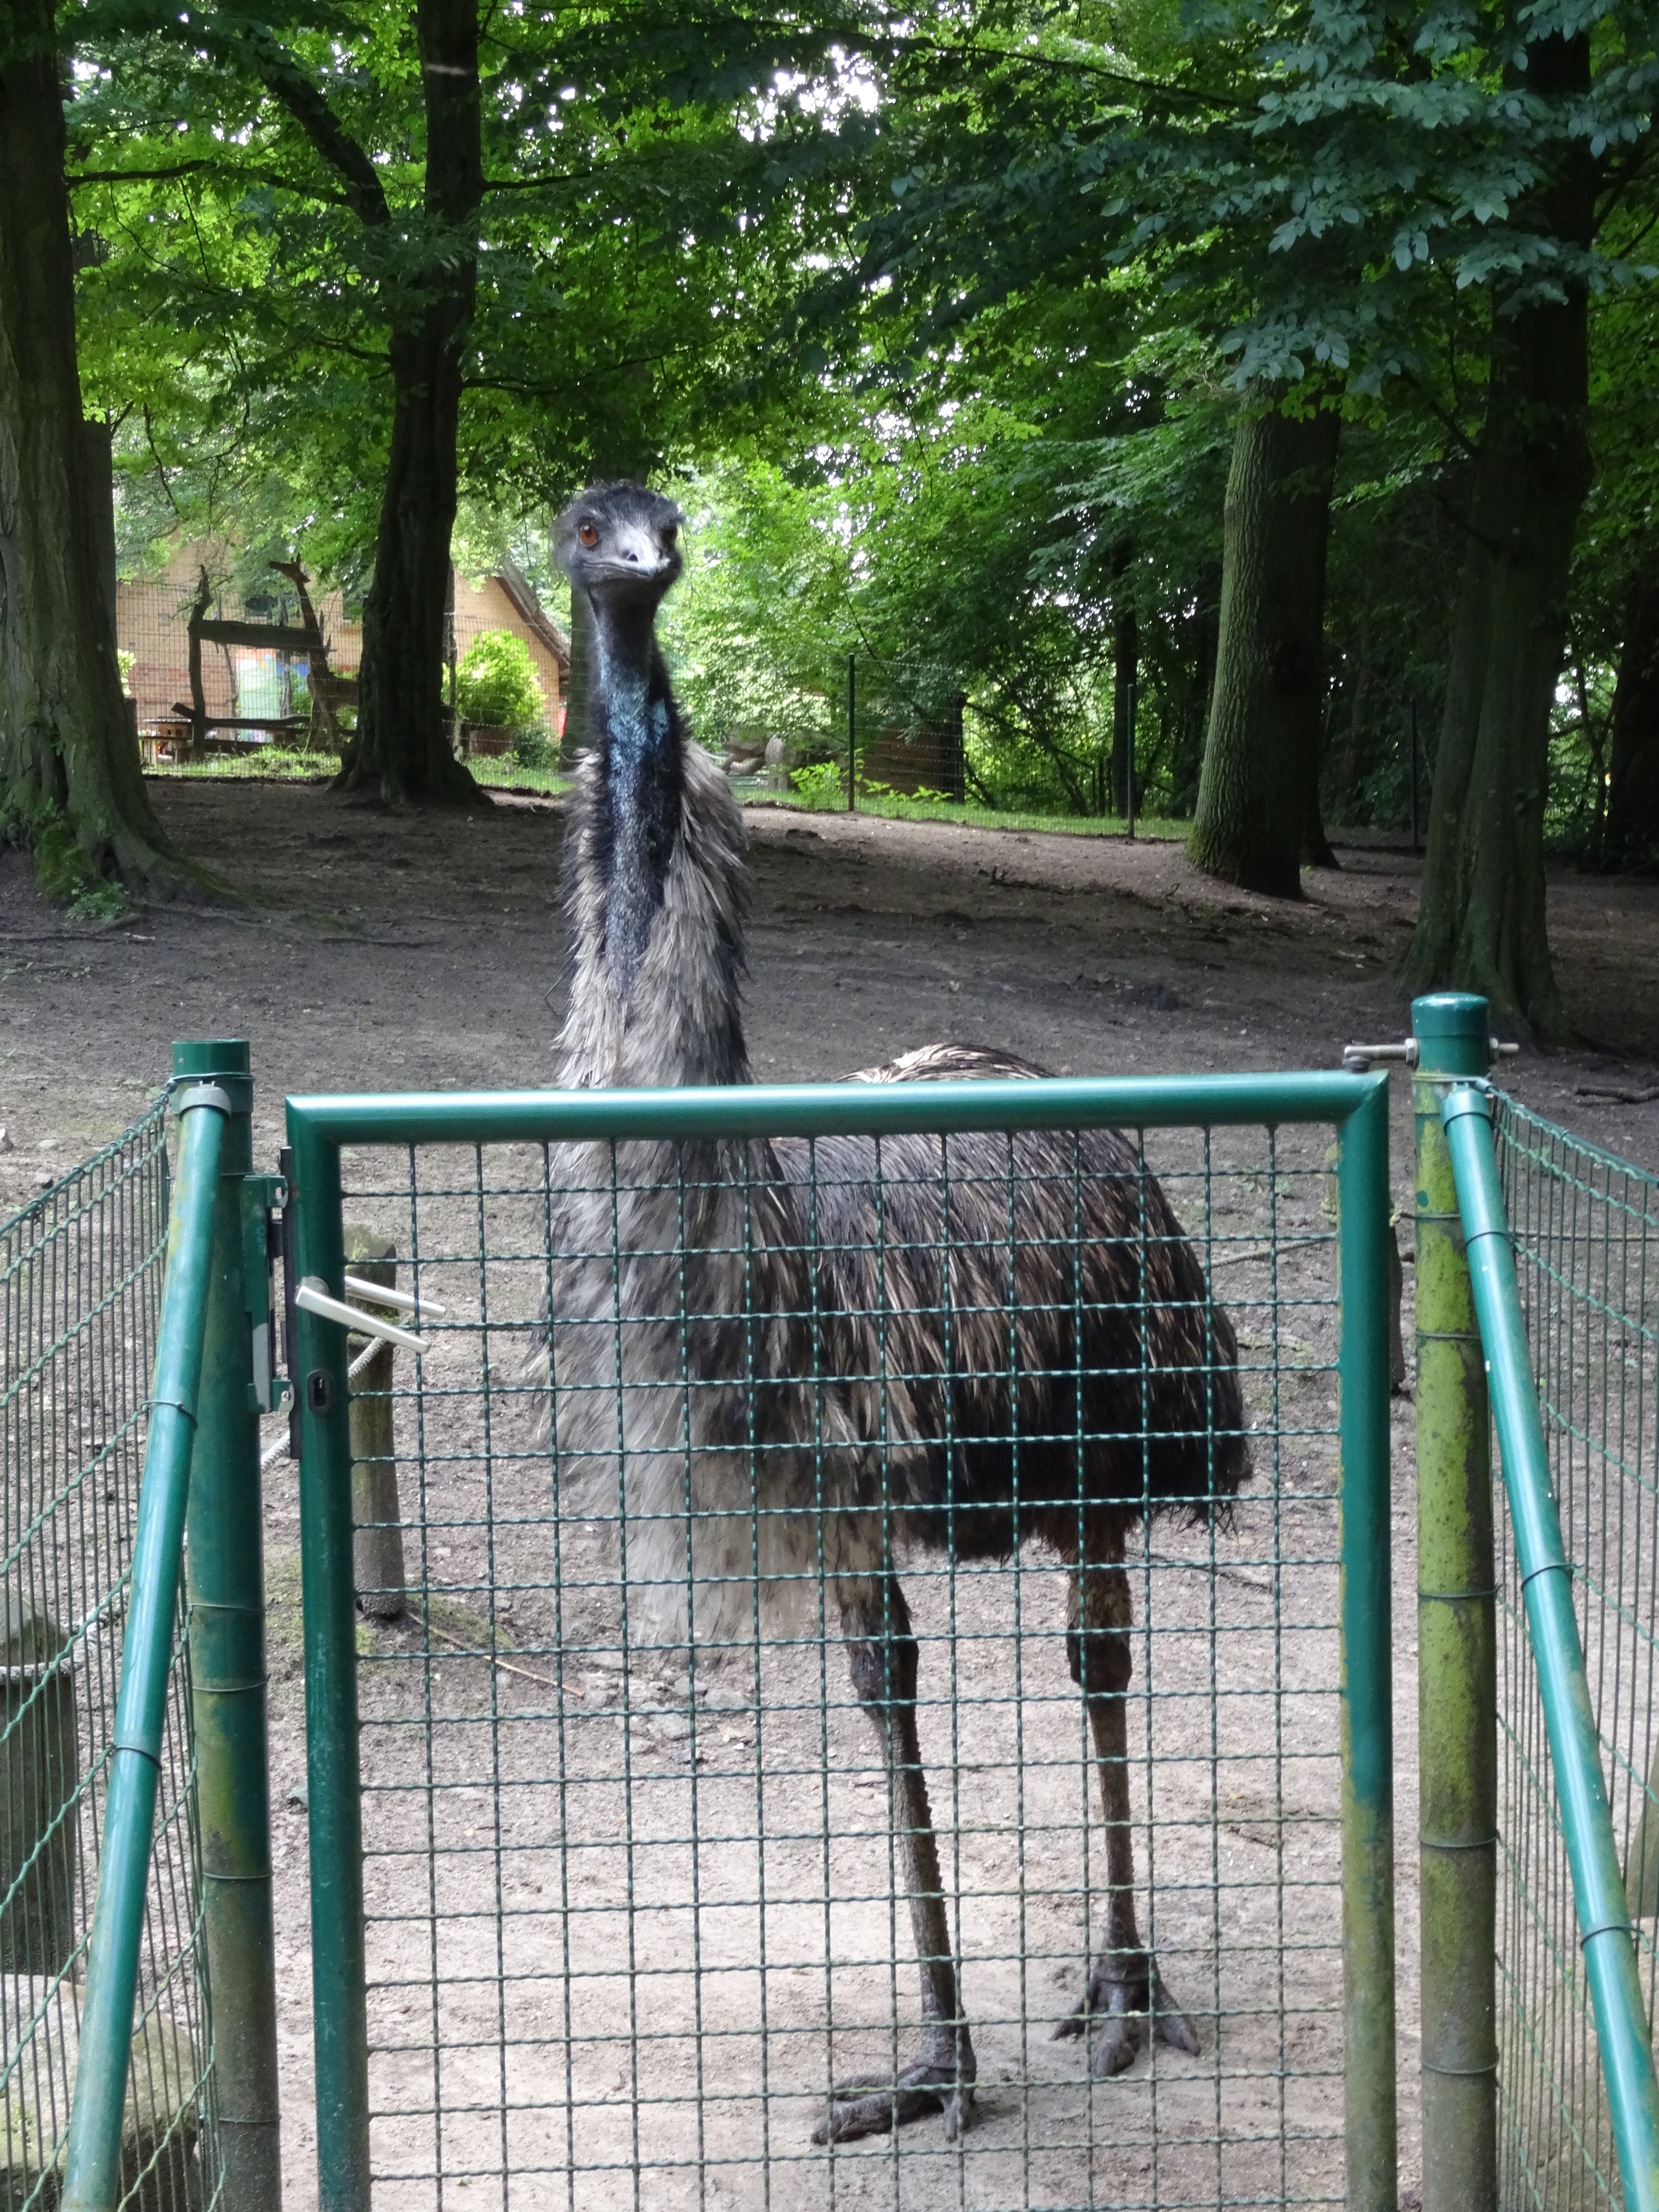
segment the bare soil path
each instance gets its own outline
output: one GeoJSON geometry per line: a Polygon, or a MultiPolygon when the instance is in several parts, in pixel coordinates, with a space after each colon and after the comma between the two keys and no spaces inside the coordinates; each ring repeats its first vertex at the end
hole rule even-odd
{"type": "MultiPolygon", "coordinates": [[[[126,1124],[167,1073],[173,1037],[245,1035],[253,1043],[257,1158],[274,1162],[287,1091],[534,1086],[549,1082],[563,993],[557,803],[507,798],[487,817],[391,821],[293,786],[162,782],[153,787],[163,820],[183,843],[236,887],[245,904],[158,908],[114,931],[72,924],[39,898],[20,856],[0,854],[0,1217],[126,1124]]],[[[777,1082],[838,1075],[924,1042],[951,1036],[1009,1046],[1058,1072],[1096,1074],[1334,1066],[1346,1042],[1402,1036],[1409,1010],[1396,973],[1413,914],[1418,865],[1399,851],[1352,848],[1293,906],[1228,891],[1195,875],[1177,848],[761,810],[750,812],[756,883],[746,1004],[756,1075],[777,1082]]],[[[1650,1169],[1659,1169],[1659,887],[1563,875],[1552,885],[1552,936],[1569,1009],[1597,1048],[1510,1063],[1502,1079],[1529,1104],[1650,1169]]],[[[294,1469],[279,1462],[267,1486],[287,2205],[294,2212],[313,2204],[308,1938],[294,1469]]],[[[1416,1701],[1410,1403],[1399,1403],[1395,1425],[1397,1725],[1402,1776],[1413,1755],[1416,1701]]],[[[1410,2187],[1414,2033],[1415,1798],[1406,1785],[1399,1806],[1404,2182],[1410,2187]]],[[[1395,1082],[1394,1188],[1410,1205],[1409,1099],[1395,1082]]]]}
{"type": "MultiPolygon", "coordinates": [[[[164,1079],[174,1036],[238,1035],[252,1039],[262,1130],[274,1143],[287,1090],[537,1085],[548,1081],[562,994],[558,803],[504,797],[490,815],[392,822],[293,786],[205,781],[153,786],[167,827],[243,894],[243,907],[159,908],[116,931],[71,923],[37,896],[21,857],[0,854],[0,1115],[15,1149],[0,1158],[0,1209],[21,1202],[52,1160],[76,1158],[128,1121],[137,1096],[164,1079]]],[[[1400,852],[1348,848],[1341,872],[1312,875],[1307,901],[1294,905],[1226,890],[1193,872],[1178,847],[756,809],[750,811],[756,881],[746,1003],[756,1074],[780,1081],[835,1076],[911,1045],[950,1035],[1010,1046],[1055,1070],[1094,1073],[1332,1066],[1348,1041],[1402,1036],[1409,1012],[1396,973],[1414,909],[1417,864],[1400,852]]],[[[1521,1059],[1504,1079],[1528,1103],[1648,1167],[1659,1166],[1659,1097],[1637,1105],[1580,1093],[1659,1088],[1659,886],[1561,874],[1551,890],[1552,935],[1568,1006],[1583,1032],[1607,1048],[1521,1059]]]]}

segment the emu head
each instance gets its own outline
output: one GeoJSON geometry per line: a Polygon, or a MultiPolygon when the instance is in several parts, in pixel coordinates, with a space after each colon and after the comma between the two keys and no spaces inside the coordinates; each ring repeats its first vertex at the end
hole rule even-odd
{"type": "Polygon", "coordinates": [[[570,503],[558,520],[556,536],[556,556],[574,588],[585,590],[597,611],[651,616],[681,572],[682,560],[677,542],[683,514],[672,501],[632,483],[620,482],[590,488],[570,503]]]}

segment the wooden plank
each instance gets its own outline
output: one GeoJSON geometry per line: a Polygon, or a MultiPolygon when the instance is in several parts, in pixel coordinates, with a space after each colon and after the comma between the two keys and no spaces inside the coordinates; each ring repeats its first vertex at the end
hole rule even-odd
{"type": "Polygon", "coordinates": [[[205,641],[225,645],[237,645],[306,656],[322,650],[319,639],[302,628],[246,621],[204,619],[194,626],[195,633],[205,641]]]}

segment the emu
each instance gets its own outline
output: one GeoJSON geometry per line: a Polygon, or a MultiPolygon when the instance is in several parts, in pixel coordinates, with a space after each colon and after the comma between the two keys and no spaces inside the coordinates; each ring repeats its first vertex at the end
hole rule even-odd
{"type": "MultiPolygon", "coordinates": [[[[665,1642],[741,1640],[760,1592],[774,1620],[831,1594],[856,1695],[884,1753],[921,1977],[921,2037],[896,2077],[836,2087],[814,2140],[848,2141],[939,2112],[951,2137],[971,2118],[975,2063],[951,1942],[916,1725],[917,1646],[895,1559],[904,1547],[993,1558],[1039,1540],[1068,1568],[1067,1663],[1085,1699],[1105,1820],[1106,1922],[1079,2008],[1055,2033],[1088,2036],[1091,2072],[1111,2076],[1131,2064],[1147,2034],[1196,2056],[1197,2033],[1170,1996],[1135,1923],[1126,1707],[1131,1670],[1127,1534],[1160,1508],[1203,1517],[1223,1510],[1249,1471],[1234,1335],[1161,1188],[1120,1133],[1081,1133],[717,1141],[563,1147],[556,1170],[557,1260],[548,1346],[561,1503],[623,1522],[631,1626],[665,1642]]],[[[685,730],[654,635],[656,610],[680,572],[678,507],[636,484],[610,483],[576,498],[558,524],[559,558],[592,608],[597,660],[565,848],[571,987],[560,1070],[565,1086],[735,1085],[750,1079],[738,1001],[749,884],[741,814],[722,775],[685,730]]],[[[861,1073],[875,1083],[1039,1074],[1028,1061],[974,1045],[937,1044],[861,1073]]]]}

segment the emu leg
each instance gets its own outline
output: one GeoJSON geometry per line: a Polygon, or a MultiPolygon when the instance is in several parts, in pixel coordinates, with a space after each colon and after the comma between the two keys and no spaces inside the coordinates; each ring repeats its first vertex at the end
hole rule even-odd
{"type": "Polygon", "coordinates": [[[916,1724],[917,1648],[905,1600],[896,1578],[861,1577],[842,1583],[839,1595],[854,1689],[876,1731],[888,1769],[894,1826],[902,1856],[921,1983],[921,2031],[915,2057],[890,2076],[858,2081],[832,2091],[832,2110],[813,2131],[814,2142],[844,2142],[889,2130],[932,2112],[943,2112],[946,2139],[953,2139],[970,2123],[976,2064],[962,2008],[916,1724]]]}
{"type": "Polygon", "coordinates": [[[1127,1695],[1132,1674],[1130,1588],[1121,1562],[1121,1539],[1116,1560],[1082,1566],[1070,1585],[1066,1652],[1072,1674],[1084,1693],[1099,1775],[1105,1821],[1108,1887],[1104,1947],[1093,1966],[1083,2004],[1055,2030],[1056,2039],[1093,2033],[1089,2069],[1095,2076],[1113,2076],[1133,2064],[1150,2021],[1156,2039],[1194,2057],[1201,2048],[1194,2026],[1171,2001],[1152,1957],[1142,1943],[1135,1920],[1127,1754],[1127,1695]]]}

